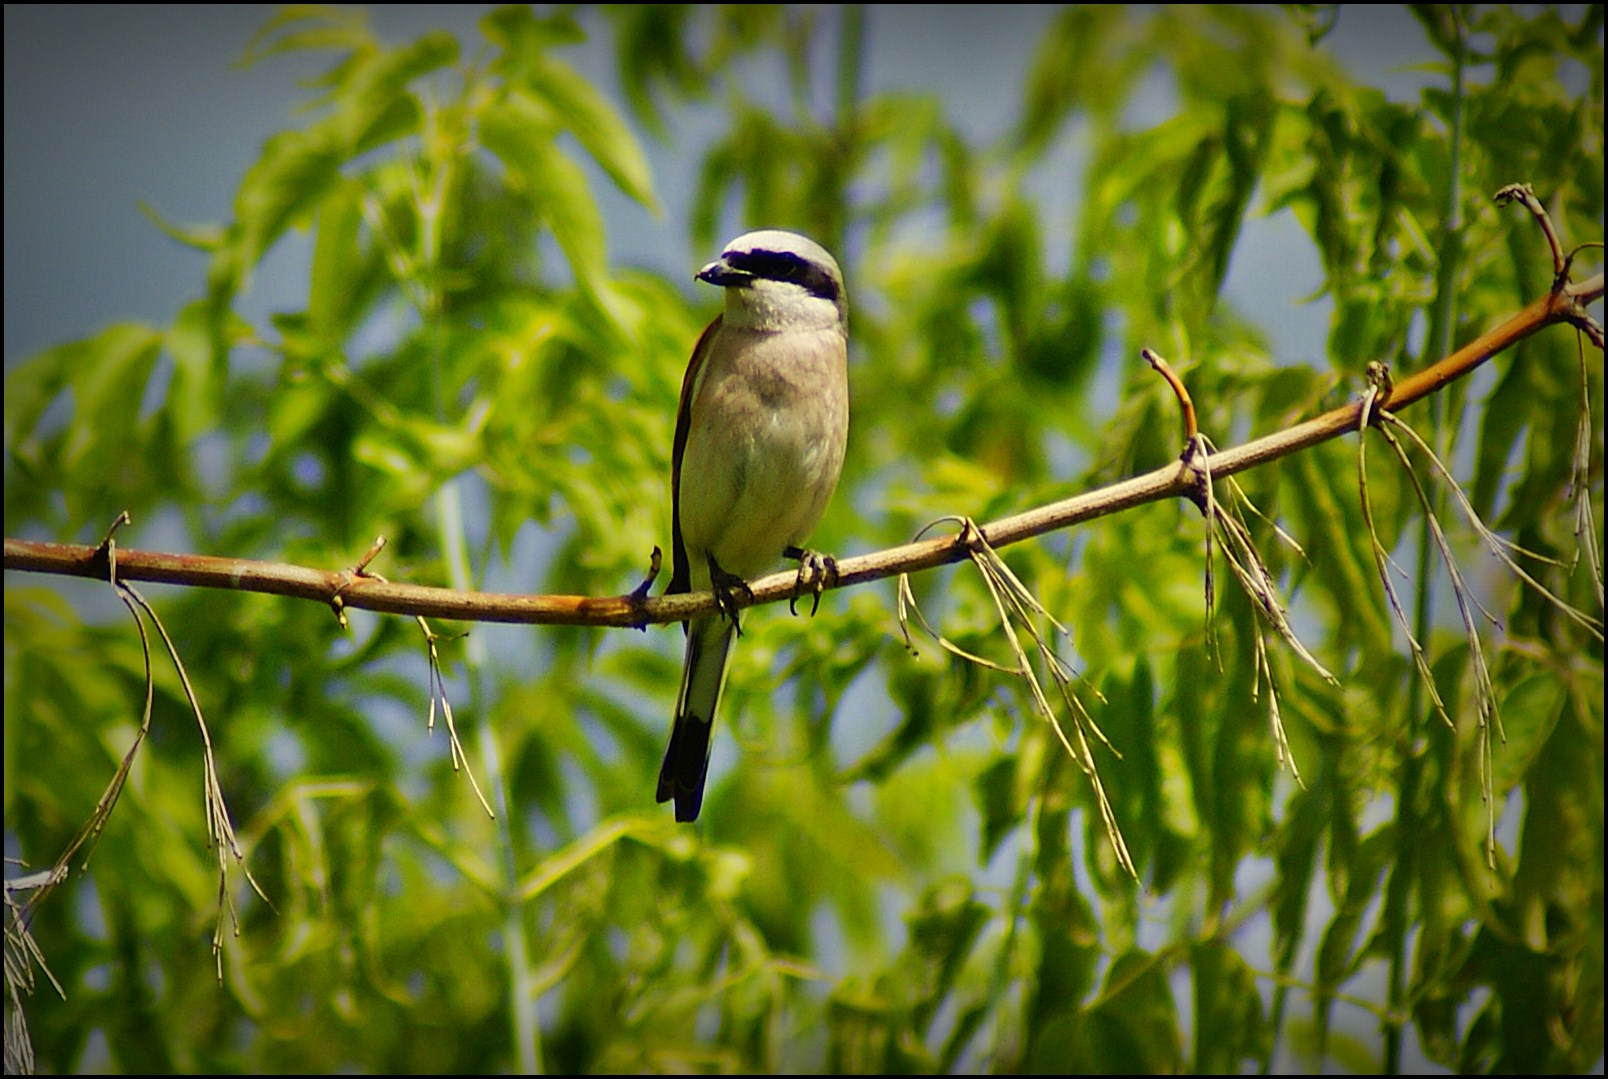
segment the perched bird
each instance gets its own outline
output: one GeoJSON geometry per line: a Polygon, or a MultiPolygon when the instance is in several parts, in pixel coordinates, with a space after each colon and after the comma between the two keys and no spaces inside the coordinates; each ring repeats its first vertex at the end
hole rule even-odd
{"type": "Polygon", "coordinates": [[[712,590],[722,599],[721,612],[688,621],[684,667],[671,734],[657,786],[657,802],[674,799],[677,821],[695,821],[701,808],[710,751],[712,723],[724,683],[726,661],[739,625],[734,595],[747,592],[746,580],[767,573],[785,557],[799,557],[801,582],[809,569],[821,581],[820,559],[797,548],[819,522],[837,483],[846,448],[849,409],[846,371],[847,307],[841,271],[830,253],[805,236],[781,230],[760,230],[739,236],[695,277],[725,289],[724,310],[705,330],[694,349],[681,389],[672,454],[673,574],[666,593],[712,590]]]}

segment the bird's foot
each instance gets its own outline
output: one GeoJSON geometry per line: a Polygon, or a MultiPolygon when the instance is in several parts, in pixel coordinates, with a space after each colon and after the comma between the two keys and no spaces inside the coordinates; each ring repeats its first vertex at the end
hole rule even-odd
{"type": "Polygon", "coordinates": [[[796,603],[798,596],[807,592],[812,596],[811,617],[815,615],[818,610],[820,596],[829,583],[836,584],[838,577],[837,562],[832,555],[788,545],[783,552],[785,558],[797,559],[799,563],[794,595],[790,600],[790,612],[796,616],[796,603]]]}
{"type": "Polygon", "coordinates": [[[741,635],[739,616],[742,603],[752,603],[753,595],[751,587],[742,577],[730,573],[721,568],[711,555],[708,560],[712,590],[716,597],[719,608],[732,622],[739,635],[741,635]]]}

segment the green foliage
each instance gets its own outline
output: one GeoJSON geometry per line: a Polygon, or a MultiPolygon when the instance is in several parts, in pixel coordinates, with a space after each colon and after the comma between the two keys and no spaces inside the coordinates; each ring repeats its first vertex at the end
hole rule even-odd
{"type": "MultiPolygon", "coordinates": [[[[443,646],[456,722],[499,819],[488,821],[441,741],[425,738],[429,683],[412,621],[357,614],[344,632],[320,605],[194,589],[158,603],[206,710],[225,796],[272,910],[244,892],[240,936],[225,938],[221,986],[207,945],[218,889],[199,790],[202,750],[179,681],[158,655],[152,733],[90,863],[36,910],[31,928],[65,994],[23,1001],[41,1064],[72,1071],[95,1035],[118,1070],[149,1071],[1174,1071],[1330,1065],[1400,1068],[1406,1029],[1434,1064],[1468,1070],[1585,1070],[1601,1059],[1603,1024],[1603,644],[1502,571],[1480,575],[1481,598],[1503,621],[1484,643],[1507,737],[1491,757],[1499,849],[1488,867],[1470,648],[1447,619],[1425,641],[1455,731],[1434,717],[1381,589],[1358,501],[1355,441],[1340,440],[1239,477],[1250,498],[1305,547],[1294,555],[1258,520],[1251,530],[1332,686],[1271,640],[1218,558],[1213,633],[1203,630],[1204,523],[1187,507],[1149,505],[1001,553],[1072,637],[1084,701],[1109,743],[1092,751],[1141,880],[1121,871],[1091,788],[1017,681],[926,643],[899,647],[891,588],[831,592],[813,621],[757,610],[735,655],[704,820],[683,828],[648,803],[677,677],[679,633],[482,627],[443,646]],[[1280,769],[1269,727],[1270,673],[1305,785],[1280,769]]],[[[6,534],[98,541],[117,510],[174,522],[191,550],[342,567],[383,533],[389,579],[604,595],[629,591],[666,535],[670,435],[682,368],[703,319],[676,283],[610,266],[588,164],[643,207],[659,203],[636,126],[669,140],[687,99],[719,100],[726,128],[704,157],[689,234],[706,250],[727,214],[813,233],[843,258],[854,299],[854,426],[845,478],[816,544],[843,555],[894,545],[944,513],[987,520],[1176,459],[1176,402],[1136,355],[1147,344],[1175,359],[1218,445],[1285,427],[1357,393],[1368,361],[1412,370],[1474,336],[1546,290],[1551,261],[1531,220],[1488,200],[1502,183],[1533,181],[1567,244],[1599,237],[1603,207],[1601,13],[1421,10],[1445,77],[1413,104],[1354,83],[1283,14],[1242,9],[1068,9],[1037,45],[1014,129],[974,146],[926,94],[862,94],[866,13],[651,6],[607,13],[630,116],[561,59],[584,31],[570,15],[499,9],[472,46],[440,33],[389,46],[355,16],[308,8],[277,15],[246,52],[251,63],[311,50],[332,56],[304,124],[265,143],[221,227],[161,227],[209,257],[205,284],[169,326],[120,325],[34,356],[5,386],[6,534]],[[1333,308],[1323,371],[1278,358],[1223,292],[1247,223],[1287,212],[1311,240],[1333,308]],[[253,326],[236,309],[262,260],[293,231],[312,238],[305,305],[253,326]],[[1088,175],[1053,178],[1076,222],[1060,232],[1026,191],[1073,124],[1090,138],[1088,175]],[[1135,123],[1134,98],[1160,70],[1176,98],[1168,120],[1135,123]],[[748,62],[780,64],[786,100],[754,98],[740,72],[748,62]],[[1566,91],[1563,69],[1586,70],[1589,93],[1566,91]]],[[[13,579],[5,597],[7,845],[46,865],[81,827],[137,729],[145,671],[135,631],[82,597],[13,579]]],[[[1578,498],[1602,521],[1602,359],[1557,328],[1510,349],[1483,399],[1459,386],[1405,419],[1457,454],[1473,504],[1508,537],[1564,565],[1527,564],[1549,588],[1600,619],[1575,523],[1578,498]]],[[[957,646],[1008,664],[990,593],[967,568],[919,574],[910,585],[928,618],[957,646]]],[[[1367,478],[1382,542],[1410,566],[1423,515],[1395,461],[1374,453],[1367,478]]],[[[1485,558],[1461,531],[1453,542],[1470,567],[1485,558]]]]}

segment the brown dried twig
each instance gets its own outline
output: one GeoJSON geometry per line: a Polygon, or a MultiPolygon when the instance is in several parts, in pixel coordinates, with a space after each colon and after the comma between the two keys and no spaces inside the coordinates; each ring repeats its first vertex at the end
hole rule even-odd
{"type": "Polygon", "coordinates": [[[1297,784],[1304,786],[1282,718],[1277,685],[1267,651],[1264,626],[1275,631],[1296,654],[1330,684],[1338,684],[1334,676],[1307,649],[1290,626],[1273,577],[1257,549],[1241,510],[1245,509],[1270,524],[1276,535],[1304,556],[1301,546],[1276,524],[1268,520],[1230,476],[1224,480],[1233,500],[1225,507],[1216,498],[1211,459],[1214,449],[1209,438],[1198,430],[1195,408],[1185,385],[1163,358],[1148,347],[1140,354],[1165,379],[1179,400],[1186,440],[1181,463],[1197,482],[1192,498],[1207,521],[1204,583],[1208,640],[1216,650],[1214,548],[1219,545],[1232,573],[1262,618],[1253,638],[1254,666],[1252,697],[1258,698],[1265,678],[1271,731],[1278,763],[1288,767],[1297,784]]]}
{"type": "Polygon", "coordinates": [[[907,626],[911,610],[923,627],[946,651],[986,668],[1020,677],[1028,689],[1036,711],[1048,722],[1065,750],[1088,779],[1117,861],[1128,874],[1137,879],[1137,872],[1099,773],[1090,742],[1091,736],[1120,757],[1072,689],[1072,673],[1054,649],[1052,636],[1040,630],[1036,619],[1043,618],[1064,637],[1071,634],[1043,607],[998,554],[987,543],[973,522],[964,518],[944,518],[959,523],[962,531],[951,541],[965,549],[971,562],[976,566],[994,604],[1005,639],[1017,662],[1012,666],[1002,665],[961,648],[934,630],[917,607],[907,576],[901,574],[898,591],[898,617],[907,647],[914,651],[907,626]],[[1040,663],[1050,676],[1072,720],[1073,737],[1069,736],[1048,697],[1018,634],[1018,628],[1031,638],[1040,663]]]}

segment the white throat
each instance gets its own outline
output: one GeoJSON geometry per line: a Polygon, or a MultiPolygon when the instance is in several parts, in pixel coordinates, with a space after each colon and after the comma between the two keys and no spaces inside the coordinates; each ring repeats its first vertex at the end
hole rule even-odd
{"type": "Polygon", "coordinates": [[[763,331],[820,330],[842,326],[842,317],[837,305],[790,282],[756,279],[745,287],[735,286],[725,288],[725,323],[731,327],[763,331]]]}

